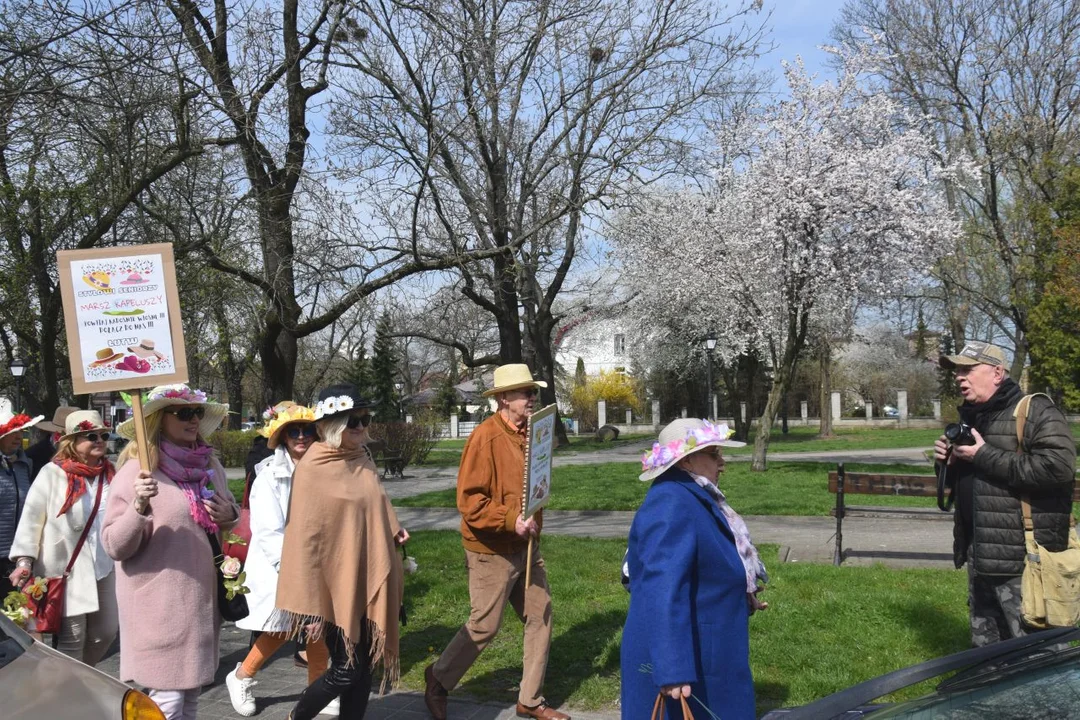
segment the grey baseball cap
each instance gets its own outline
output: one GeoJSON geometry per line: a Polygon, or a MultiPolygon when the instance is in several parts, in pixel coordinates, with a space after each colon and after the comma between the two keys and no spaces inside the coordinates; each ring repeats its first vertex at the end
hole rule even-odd
{"type": "Polygon", "coordinates": [[[946,369],[953,369],[959,366],[972,366],[980,364],[1005,367],[1006,363],[1005,353],[1000,347],[984,342],[968,342],[959,354],[939,357],[939,366],[946,369]]]}

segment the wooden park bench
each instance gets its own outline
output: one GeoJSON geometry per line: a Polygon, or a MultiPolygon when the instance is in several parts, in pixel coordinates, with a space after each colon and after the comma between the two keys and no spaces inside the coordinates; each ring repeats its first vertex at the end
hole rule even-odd
{"type": "MultiPolygon", "coordinates": [[[[846,472],[843,463],[839,463],[836,471],[829,472],[829,492],[836,494],[836,507],[830,512],[836,519],[834,565],[838,566],[843,562],[842,539],[842,520],[847,515],[906,518],[916,517],[931,518],[951,517],[951,513],[944,513],[935,505],[929,508],[888,506],[849,506],[845,504],[845,495],[850,494],[909,496],[916,497],[937,497],[937,479],[935,475],[884,474],[878,473],[846,472]]],[[[1080,482],[1074,490],[1073,503],[1080,503],[1080,482]]]]}
{"type": "Polygon", "coordinates": [[[374,462],[378,465],[382,465],[383,469],[382,478],[386,479],[395,475],[399,478],[403,479],[406,460],[396,449],[388,448],[384,442],[380,441],[369,442],[368,449],[372,454],[374,462]]]}
{"type": "Polygon", "coordinates": [[[871,515],[893,515],[899,517],[943,515],[936,506],[931,509],[904,507],[857,506],[847,506],[844,498],[848,494],[911,496],[916,497],[937,497],[937,478],[933,475],[919,475],[846,472],[843,463],[839,463],[836,471],[829,472],[829,492],[836,494],[836,505],[832,513],[836,519],[834,566],[840,566],[843,560],[842,541],[842,519],[848,514],[871,515]]]}

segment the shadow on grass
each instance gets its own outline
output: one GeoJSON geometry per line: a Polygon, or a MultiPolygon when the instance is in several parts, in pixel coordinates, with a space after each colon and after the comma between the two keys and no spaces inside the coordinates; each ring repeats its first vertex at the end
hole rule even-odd
{"type": "MultiPolygon", "coordinates": [[[[593,616],[562,631],[552,640],[547,673],[543,690],[546,701],[557,708],[581,690],[583,685],[595,681],[618,683],[620,667],[620,646],[621,634],[626,612],[611,610],[593,616]]],[[[515,700],[522,674],[522,664],[515,664],[497,669],[472,678],[461,685],[460,689],[465,694],[490,697],[493,688],[508,693],[508,703],[515,700]]],[[[504,625],[502,632],[522,629],[515,622],[508,627],[504,625]]]]}
{"type": "Polygon", "coordinates": [[[788,685],[771,682],[761,682],[755,681],[756,715],[760,716],[772,710],[783,707],[789,696],[790,692],[788,685]]]}
{"type": "Polygon", "coordinates": [[[904,623],[918,634],[921,647],[925,649],[927,660],[949,655],[970,648],[970,629],[967,622],[958,622],[942,613],[940,608],[931,603],[916,598],[905,602],[898,600],[895,604],[897,616],[903,619],[904,623]]]}

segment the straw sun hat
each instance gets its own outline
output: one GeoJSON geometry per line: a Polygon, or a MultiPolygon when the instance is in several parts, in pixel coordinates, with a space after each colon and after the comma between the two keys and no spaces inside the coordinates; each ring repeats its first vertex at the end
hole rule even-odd
{"type": "Polygon", "coordinates": [[[643,473],[638,478],[642,481],[649,481],[661,475],[685,457],[710,446],[735,447],[743,447],[746,443],[727,439],[734,433],[725,423],[714,424],[706,420],[695,418],[676,419],[660,432],[658,440],[642,458],[643,473]]]}
{"type": "Polygon", "coordinates": [[[110,432],[110,428],[105,425],[99,412],[92,410],[85,410],[77,409],[66,416],[65,420],[64,433],[58,440],[70,438],[80,434],[98,431],[110,432]]]}
{"type": "Polygon", "coordinates": [[[544,381],[534,380],[527,364],[509,364],[497,367],[494,373],[493,387],[481,394],[485,397],[490,397],[500,393],[527,387],[545,388],[549,385],[544,381]]]}
{"type": "Polygon", "coordinates": [[[311,423],[315,421],[315,413],[311,408],[293,403],[287,406],[280,403],[272,409],[273,413],[262,432],[267,439],[267,447],[275,450],[281,441],[282,433],[289,425],[297,423],[311,423]]]}
{"type": "MultiPolygon", "coordinates": [[[[228,414],[228,405],[209,401],[205,392],[191,388],[183,384],[175,384],[155,387],[143,397],[143,417],[148,417],[154,413],[175,406],[203,406],[205,416],[200,420],[199,433],[204,439],[217,429],[228,414]]],[[[135,439],[134,417],[120,424],[117,429],[118,434],[130,440],[135,439]]]]}

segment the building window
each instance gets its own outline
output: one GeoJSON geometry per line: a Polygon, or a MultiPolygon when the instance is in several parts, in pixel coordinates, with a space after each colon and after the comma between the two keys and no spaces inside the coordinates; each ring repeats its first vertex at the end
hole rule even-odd
{"type": "Polygon", "coordinates": [[[614,352],[615,356],[623,356],[625,353],[625,338],[624,334],[614,334],[614,352]]]}

